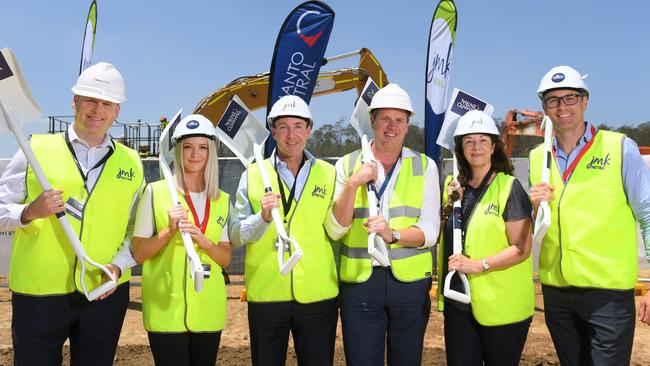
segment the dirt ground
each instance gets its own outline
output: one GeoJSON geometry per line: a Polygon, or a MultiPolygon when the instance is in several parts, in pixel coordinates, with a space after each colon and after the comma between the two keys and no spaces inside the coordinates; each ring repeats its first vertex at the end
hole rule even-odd
{"type": "MultiPolygon", "coordinates": [[[[227,322],[222,335],[217,364],[230,366],[250,364],[247,316],[247,306],[238,299],[243,285],[229,285],[228,290],[228,311],[227,322]]],[[[131,300],[124,324],[114,365],[153,365],[153,360],[149,348],[146,333],[142,325],[141,312],[141,292],[139,286],[131,286],[131,300]]],[[[543,305],[540,292],[538,288],[536,299],[536,310],[520,365],[559,365],[547,328],[544,323],[543,305]]],[[[442,330],[443,322],[442,314],[432,310],[424,343],[424,352],[423,365],[445,365],[444,342],[442,330]]],[[[0,288],[0,365],[13,365],[11,331],[11,292],[6,288],[0,288]]],[[[650,365],[650,328],[637,321],[632,360],[632,365],[650,365]]],[[[336,343],[335,364],[340,366],[345,364],[340,326],[338,327],[336,343]]],[[[296,365],[296,357],[290,344],[287,365],[296,365]]],[[[68,364],[68,347],[64,351],[64,364],[68,364]]],[[[233,283],[241,283],[241,277],[232,276],[233,283]]],[[[5,280],[0,278],[0,283],[6,284],[5,280]]],[[[134,282],[140,281],[135,277],[134,282]]]]}

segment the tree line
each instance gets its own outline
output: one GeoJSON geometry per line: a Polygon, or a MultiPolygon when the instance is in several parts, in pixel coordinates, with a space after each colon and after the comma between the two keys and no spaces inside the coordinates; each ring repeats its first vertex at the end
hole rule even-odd
{"type": "MultiPolygon", "coordinates": [[[[307,144],[307,150],[318,157],[339,157],[360,148],[360,139],[355,130],[349,123],[347,117],[342,117],[334,122],[324,124],[313,130],[307,144]]],[[[601,123],[598,128],[624,133],[640,146],[650,146],[650,121],[636,126],[611,127],[601,123]]],[[[421,122],[411,122],[404,145],[417,151],[424,152],[424,128],[421,122]]],[[[544,140],[540,137],[530,136],[517,136],[512,157],[528,157],[529,151],[544,140]]],[[[234,156],[227,147],[221,145],[219,149],[219,156],[234,156]]],[[[452,157],[449,151],[442,149],[442,157],[452,157]]],[[[497,123],[500,130],[503,123],[502,119],[497,119],[497,123]]]]}

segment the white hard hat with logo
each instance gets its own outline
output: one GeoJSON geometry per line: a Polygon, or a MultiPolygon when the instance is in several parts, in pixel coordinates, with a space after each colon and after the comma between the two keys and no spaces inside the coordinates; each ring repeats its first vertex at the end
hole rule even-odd
{"type": "Polygon", "coordinates": [[[216,133],[215,128],[211,121],[203,115],[197,114],[193,114],[185,117],[180,121],[174,130],[172,137],[172,139],[175,143],[184,138],[198,136],[206,137],[213,140],[216,140],[216,133]]]}
{"type": "Polygon", "coordinates": [[[546,73],[541,80],[538,89],[538,95],[541,99],[545,92],[554,89],[566,88],[571,89],[581,89],[585,91],[588,96],[589,90],[584,80],[588,75],[582,75],[575,69],[569,66],[556,66],[546,73]]]}
{"type": "Polygon", "coordinates": [[[497,137],[499,136],[499,132],[496,126],[494,119],[488,114],[483,111],[477,110],[472,110],[467,112],[459,118],[454,134],[454,138],[456,139],[465,135],[474,134],[485,134],[497,137]]]}
{"type": "Polygon", "coordinates": [[[303,99],[295,95],[285,95],[274,103],[268,115],[267,120],[269,126],[274,127],[274,122],[277,118],[291,116],[303,118],[308,121],[308,127],[313,126],[313,119],[308,105],[303,99]]]}
{"type": "Polygon", "coordinates": [[[402,109],[408,112],[412,117],[415,113],[410,97],[406,91],[401,88],[398,84],[391,83],[378,90],[372,98],[368,111],[371,112],[375,109],[386,108],[402,109]]]}
{"type": "Polygon", "coordinates": [[[85,69],[80,75],[76,83],[71,89],[75,95],[85,96],[104,100],[115,103],[122,103],[126,101],[125,90],[125,86],[123,78],[119,71],[111,64],[106,62],[100,62],[85,69]]]}

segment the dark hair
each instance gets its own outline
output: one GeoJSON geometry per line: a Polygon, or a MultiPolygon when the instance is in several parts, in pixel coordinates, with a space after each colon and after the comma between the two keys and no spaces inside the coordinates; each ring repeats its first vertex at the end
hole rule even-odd
{"type": "MultiPolygon", "coordinates": [[[[495,135],[486,135],[491,138],[492,142],[495,146],[494,151],[491,157],[491,165],[495,173],[502,172],[509,175],[513,175],[514,168],[509,158],[506,154],[504,144],[495,135]]],[[[455,152],[457,158],[459,170],[459,176],[458,178],[461,186],[466,186],[473,177],[471,168],[464,155],[461,141],[463,136],[460,136],[456,139],[455,152]]]]}

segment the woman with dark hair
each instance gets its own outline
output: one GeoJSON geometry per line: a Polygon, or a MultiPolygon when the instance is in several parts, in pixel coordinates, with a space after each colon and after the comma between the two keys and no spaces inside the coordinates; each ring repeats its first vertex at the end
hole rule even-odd
{"type": "MultiPolygon", "coordinates": [[[[532,243],[531,226],[531,205],[527,194],[517,179],[512,176],[513,167],[505,153],[503,144],[497,139],[499,134],[493,119],[483,111],[470,111],[460,118],[454,134],[459,171],[458,184],[448,176],[443,193],[442,235],[439,242],[438,279],[444,279],[448,272],[459,272],[467,275],[470,286],[471,303],[466,304],[438,295],[438,311],[444,311],[446,356],[448,365],[518,365],[534,311],[534,293],[532,261],[530,255],[532,243]],[[452,254],[453,219],[449,214],[455,197],[462,201],[462,232],[463,254],[452,254]]],[[[458,291],[462,289],[459,276],[453,274],[451,288],[458,291]]]]}

